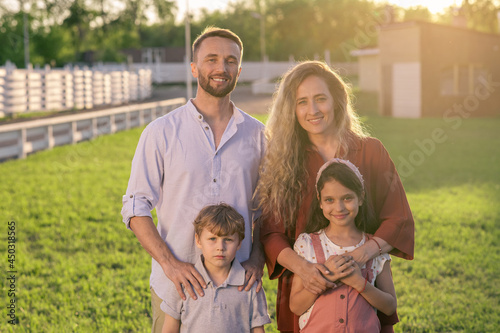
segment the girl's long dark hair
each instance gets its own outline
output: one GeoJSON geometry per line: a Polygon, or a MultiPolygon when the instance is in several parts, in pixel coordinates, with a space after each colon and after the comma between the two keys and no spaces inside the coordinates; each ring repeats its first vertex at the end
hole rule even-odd
{"type": "MultiPolygon", "coordinates": [[[[326,182],[333,180],[337,181],[347,188],[353,191],[357,195],[359,200],[363,200],[363,204],[359,208],[359,212],[355,219],[355,226],[360,230],[372,234],[378,229],[380,223],[375,216],[374,210],[368,195],[361,182],[354,172],[346,165],[342,163],[332,163],[322,172],[317,184],[317,190],[320,196],[323,188],[326,182]]],[[[327,227],[330,222],[324,215],[320,205],[320,199],[316,195],[313,199],[305,231],[307,233],[312,233],[317,232],[327,227]]]]}

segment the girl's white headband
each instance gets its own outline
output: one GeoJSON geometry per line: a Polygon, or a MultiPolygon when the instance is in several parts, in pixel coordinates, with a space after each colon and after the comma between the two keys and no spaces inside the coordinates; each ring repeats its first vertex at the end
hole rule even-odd
{"type": "Polygon", "coordinates": [[[360,181],[363,188],[364,188],[364,181],[362,176],[357,167],[352,163],[350,161],[337,158],[333,158],[325,163],[319,170],[317,174],[316,181],[316,191],[319,196],[319,192],[317,186],[320,177],[323,171],[329,166],[334,163],[341,163],[347,166],[353,171],[360,181]]]}

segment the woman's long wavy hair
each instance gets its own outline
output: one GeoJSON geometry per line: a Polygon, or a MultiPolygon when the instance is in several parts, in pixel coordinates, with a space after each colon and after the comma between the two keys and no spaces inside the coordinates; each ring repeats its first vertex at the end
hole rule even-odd
{"type": "Polygon", "coordinates": [[[333,124],[339,145],[338,156],[341,150],[344,154],[348,154],[349,146],[354,137],[363,138],[368,135],[365,131],[352,107],[350,97],[350,89],[339,76],[325,63],[317,61],[305,61],[296,65],[283,75],[278,90],[274,93],[273,104],[266,127],[267,149],[260,171],[260,177],[256,192],[259,199],[259,206],[262,210],[264,217],[273,217],[278,221],[282,221],[286,230],[294,229],[297,216],[297,209],[301,202],[301,195],[306,186],[308,173],[306,169],[305,152],[306,148],[311,145],[306,131],[299,125],[296,115],[296,95],[298,86],[308,77],[317,76],[325,81],[334,100],[334,120],[333,124]]]}
{"type": "Polygon", "coordinates": [[[346,165],[342,163],[332,163],[322,172],[316,185],[317,190],[317,194],[313,199],[305,231],[307,233],[311,233],[319,231],[327,227],[331,223],[324,215],[320,206],[321,198],[321,192],[326,182],[333,181],[337,181],[345,187],[353,191],[362,202],[355,220],[355,225],[358,230],[364,231],[372,234],[377,230],[378,225],[372,205],[371,201],[367,200],[366,192],[360,180],[352,170],[346,165]]]}

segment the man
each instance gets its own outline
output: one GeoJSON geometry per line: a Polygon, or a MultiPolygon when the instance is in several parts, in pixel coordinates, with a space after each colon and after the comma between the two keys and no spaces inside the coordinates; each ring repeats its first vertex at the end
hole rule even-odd
{"type": "MultiPolygon", "coordinates": [[[[153,316],[153,332],[161,331],[164,316],[160,309],[161,300],[166,294],[167,278],[173,282],[181,298],[203,296],[206,283],[193,265],[199,255],[196,245],[192,222],[201,209],[210,204],[226,203],[232,206],[244,217],[246,225],[246,236],[236,256],[246,271],[246,284],[240,288],[248,291],[256,280],[260,291],[264,260],[260,246],[252,246],[252,197],[258,178],[258,171],[265,144],[263,124],[236,108],[230,100],[230,94],[234,88],[240,73],[243,48],[240,38],[229,30],[210,27],[206,29],[193,43],[193,60],[191,67],[193,76],[199,80],[196,97],[183,106],[156,120],[147,126],[140,138],[132,164],[131,174],[126,194],[123,198],[122,219],[135,234],[141,244],[152,257],[152,271],[150,280],[153,316]],[[153,223],[151,210],[156,207],[158,219],[157,228],[153,223]],[[183,294],[182,285],[186,287],[189,296],[183,294]]],[[[257,225],[254,231],[253,241],[259,245],[257,225]]]]}

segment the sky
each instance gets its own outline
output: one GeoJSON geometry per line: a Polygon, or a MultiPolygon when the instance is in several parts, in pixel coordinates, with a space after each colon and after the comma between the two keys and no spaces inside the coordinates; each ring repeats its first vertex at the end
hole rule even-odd
{"type": "MultiPolygon", "coordinates": [[[[183,19],[186,8],[186,2],[188,2],[188,5],[191,12],[196,13],[199,9],[204,8],[211,10],[216,10],[218,9],[223,10],[226,6],[232,0],[176,0],[178,8],[178,21],[183,19]]],[[[419,5],[427,7],[431,13],[436,13],[440,12],[451,5],[459,4],[463,1],[459,0],[386,0],[381,2],[388,2],[404,8],[415,6],[419,5]]]]}

